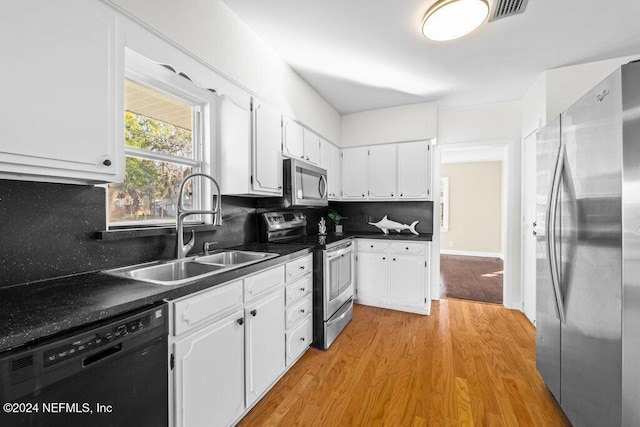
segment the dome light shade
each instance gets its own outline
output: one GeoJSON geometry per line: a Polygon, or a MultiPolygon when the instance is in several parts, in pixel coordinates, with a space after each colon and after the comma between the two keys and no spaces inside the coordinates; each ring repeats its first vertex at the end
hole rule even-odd
{"type": "Polygon", "coordinates": [[[423,18],[422,27],[422,31],[425,37],[435,41],[446,41],[461,37],[471,32],[477,28],[487,19],[489,12],[489,6],[487,0],[439,0],[431,6],[423,18]]]}

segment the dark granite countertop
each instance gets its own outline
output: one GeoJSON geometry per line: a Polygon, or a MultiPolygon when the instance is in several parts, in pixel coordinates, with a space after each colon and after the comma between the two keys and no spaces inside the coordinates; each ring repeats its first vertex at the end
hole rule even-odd
{"type": "Polygon", "coordinates": [[[250,243],[230,248],[255,251],[276,252],[281,256],[244,267],[178,286],[162,286],[109,275],[99,272],[93,272],[12,286],[0,289],[0,352],[4,351],[78,327],[138,309],[161,301],[174,299],[227,282],[303,255],[310,252],[309,245],[288,245],[257,243],[250,243]]]}
{"type": "Polygon", "coordinates": [[[382,231],[346,231],[343,233],[337,233],[338,235],[342,234],[346,236],[351,236],[357,238],[377,239],[386,240],[428,241],[432,241],[432,234],[425,234],[415,235],[411,233],[398,233],[394,231],[389,231],[389,235],[385,235],[382,231]]]}

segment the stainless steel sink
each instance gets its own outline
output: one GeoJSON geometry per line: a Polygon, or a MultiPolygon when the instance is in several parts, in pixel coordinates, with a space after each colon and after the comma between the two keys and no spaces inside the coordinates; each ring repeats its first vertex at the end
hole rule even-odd
{"type": "Polygon", "coordinates": [[[226,271],[235,269],[278,256],[278,253],[269,253],[241,251],[226,251],[213,254],[163,262],[156,262],[102,271],[105,273],[165,286],[175,286],[214,275],[226,271]]]}
{"type": "Polygon", "coordinates": [[[198,256],[192,259],[195,262],[210,265],[214,265],[235,266],[248,264],[272,258],[279,255],[275,253],[267,253],[243,251],[227,251],[203,256],[198,256]]]}

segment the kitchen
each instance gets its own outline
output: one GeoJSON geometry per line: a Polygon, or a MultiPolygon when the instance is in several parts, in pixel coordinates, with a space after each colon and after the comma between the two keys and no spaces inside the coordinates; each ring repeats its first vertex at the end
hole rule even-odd
{"type": "MultiPolygon", "coordinates": [[[[3,234],[2,257],[3,351],[91,323],[106,320],[167,299],[178,305],[190,294],[206,295],[212,281],[169,287],[117,278],[108,286],[100,271],[175,258],[176,228],[146,227],[142,230],[108,228],[105,184],[121,180],[127,158],[143,155],[123,146],[124,77],[148,84],[166,78],[183,98],[199,106],[215,95],[215,109],[201,109],[201,123],[220,123],[215,137],[221,154],[204,152],[203,160],[222,189],[222,226],[214,226],[206,214],[202,225],[187,225],[186,243],[191,229],[197,231],[190,256],[204,252],[204,243],[217,242],[212,251],[241,246],[248,253],[275,247],[262,244],[258,218],[270,196],[282,194],[281,165],[267,160],[300,152],[327,171],[329,207],[348,218],[342,224],[360,243],[381,232],[366,223],[379,221],[384,216],[407,225],[419,219],[417,230],[424,240],[411,241],[428,268],[421,269],[422,295],[430,300],[437,297],[439,260],[432,248],[439,247],[439,231],[432,224],[438,208],[438,192],[400,200],[400,185],[422,181],[418,188],[431,190],[438,177],[439,144],[463,144],[474,141],[508,141],[509,173],[507,232],[505,247],[505,307],[518,310],[522,307],[521,271],[520,172],[522,139],[551,120],[623,63],[629,62],[638,50],[617,20],[621,10],[601,14],[601,19],[614,18],[621,38],[615,50],[585,46],[580,57],[541,65],[525,79],[518,97],[452,106],[406,95],[396,106],[343,104],[340,112],[311,87],[251,30],[259,28],[234,2],[209,1],[190,8],[167,2],[113,1],[76,2],[65,7],[34,1],[9,6],[2,22],[20,42],[2,46],[11,67],[3,67],[5,85],[4,110],[11,120],[3,124],[1,168],[3,234]],[[400,161],[413,162],[418,156],[401,153],[409,145],[427,141],[424,168],[400,168],[400,161]],[[361,198],[377,178],[375,184],[385,192],[377,202],[369,193],[363,202],[341,198],[339,191],[361,198]],[[273,144],[250,145],[256,125],[273,144]],[[145,59],[172,67],[149,71],[145,59]],[[362,146],[382,154],[367,161],[362,146]],[[180,72],[203,87],[188,88],[180,72]],[[353,166],[345,166],[341,152],[353,157],[353,166]],[[405,180],[400,176],[407,170],[418,175],[405,180]],[[252,111],[260,111],[256,121],[252,122],[252,111]]],[[[237,322],[230,314],[243,312],[248,326],[255,300],[247,298],[248,281],[264,269],[283,271],[277,293],[287,285],[287,267],[308,258],[309,246],[277,246],[280,256],[212,276],[230,283],[228,299],[236,298],[223,317],[237,322]]],[[[341,349],[339,338],[327,352],[309,350],[276,368],[265,381],[284,375],[275,387],[295,384],[283,370],[307,369],[321,357],[358,357],[353,349],[341,349]]],[[[453,392],[464,403],[464,381],[452,378],[449,363],[435,357],[431,384],[444,397],[453,392]]],[[[448,309],[486,318],[475,308],[455,308],[452,302],[435,302],[412,310],[430,314],[419,318],[434,323],[448,309]]],[[[485,24],[484,30],[521,23],[528,14],[545,12],[532,2],[522,14],[485,24]]],[[[303,209],[309,235],[317,235],[320,216],[329,221],[327,208],[303,209]]],[[[237,381],[231,397],[242,395],[242,406],[224,423],[233,423],[263,395],[260,391],[247,406],[243,381],[237,381]]],[[[183,331],[172,321],[169,345],[175,349],[197,335],[185,325],[183,331]]],[[[369,305],[354,306],[354,319],[343,332],[345,339],[367,327],[358,325],[358,312],[364,321],[369,305]]],[[[445,410],[432,415],[457,419],[465,405],[445,399],[445,410]]],[[[166,386],[167,417],[177,424],[175,390],[166,386]]],[[[145,315],[132,318],[149,325],[170,314],[153,314],[147,322],[145,315]]],[[[416,3],[416,18],[418,25],[429,5],[416,3]]],[[[373,309],[375,318],[408,311],[373,309]]],[[[487,413],[509,419],[494,401],[487,413]]],[[[533,328],[529,324],[528,360],[532,364],[533,328]]],[[[307,323],[305,316],[278,338],[307,323]]],[[[273,395],[268,393],[255,408],[266,406],[273,395]]],[[[445,335],[431,344],[447,348],[445,335]]],[[[390,305],[387,293],[378,306],[390,305]]],[[[391,257],[391,245],[380,250],[391,257]]],[[[545,400],[553,414],[560,410],[545,400]]],[[[624,16],[634,16],[632,4],[624,16]]],[[[211,305],[227,299],[214,297],[211,305]]],[[[162,415],[157,401],[152,406],[162,415]]],[[[498,402],[510,393],[505,389],[498,402]]],[[[518,313],[509,309],[504,317],[518,313]]],[[[504,362],[497,364],[510,373],[504,362]]],[[[509,400],[517,402],[517,391],[509,400]]]]}

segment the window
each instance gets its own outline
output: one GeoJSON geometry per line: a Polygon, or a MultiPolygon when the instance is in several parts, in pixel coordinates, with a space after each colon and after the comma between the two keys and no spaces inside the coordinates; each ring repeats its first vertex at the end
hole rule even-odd
{"type": "Polygon", "coordinates": [[[440,180],[440,228],[441,232],[447,232],[449,228],[449,177],[441,177],[440,180]]]}
{"type": "MultiPolygon", "coordinates": [[[[110,229],[128,226],[142,227],[174,224],[176,219],[177,201],[180,183],[188,174],[199,172],[210,173],[210,162],[207,158],[210,151],[209,125],[213,122],[207,117],[214,105],[210,92],[200,88],[190,81],[157,64],[151,64],[142,58],[127,52],[127,77],[125,81],[124,143],[125,163],[125,176],[122,182],[108,184],[107,215],[110,229]]],[[[209,186],[201,185],[198,180],[191,180],[186,188],[184,200],[185,207],[202,209],[209,207],[205,194],[209,186]]],[[[203,222],[203,218],[194,215],[187,218],[189,222],[203,222]]]]}

